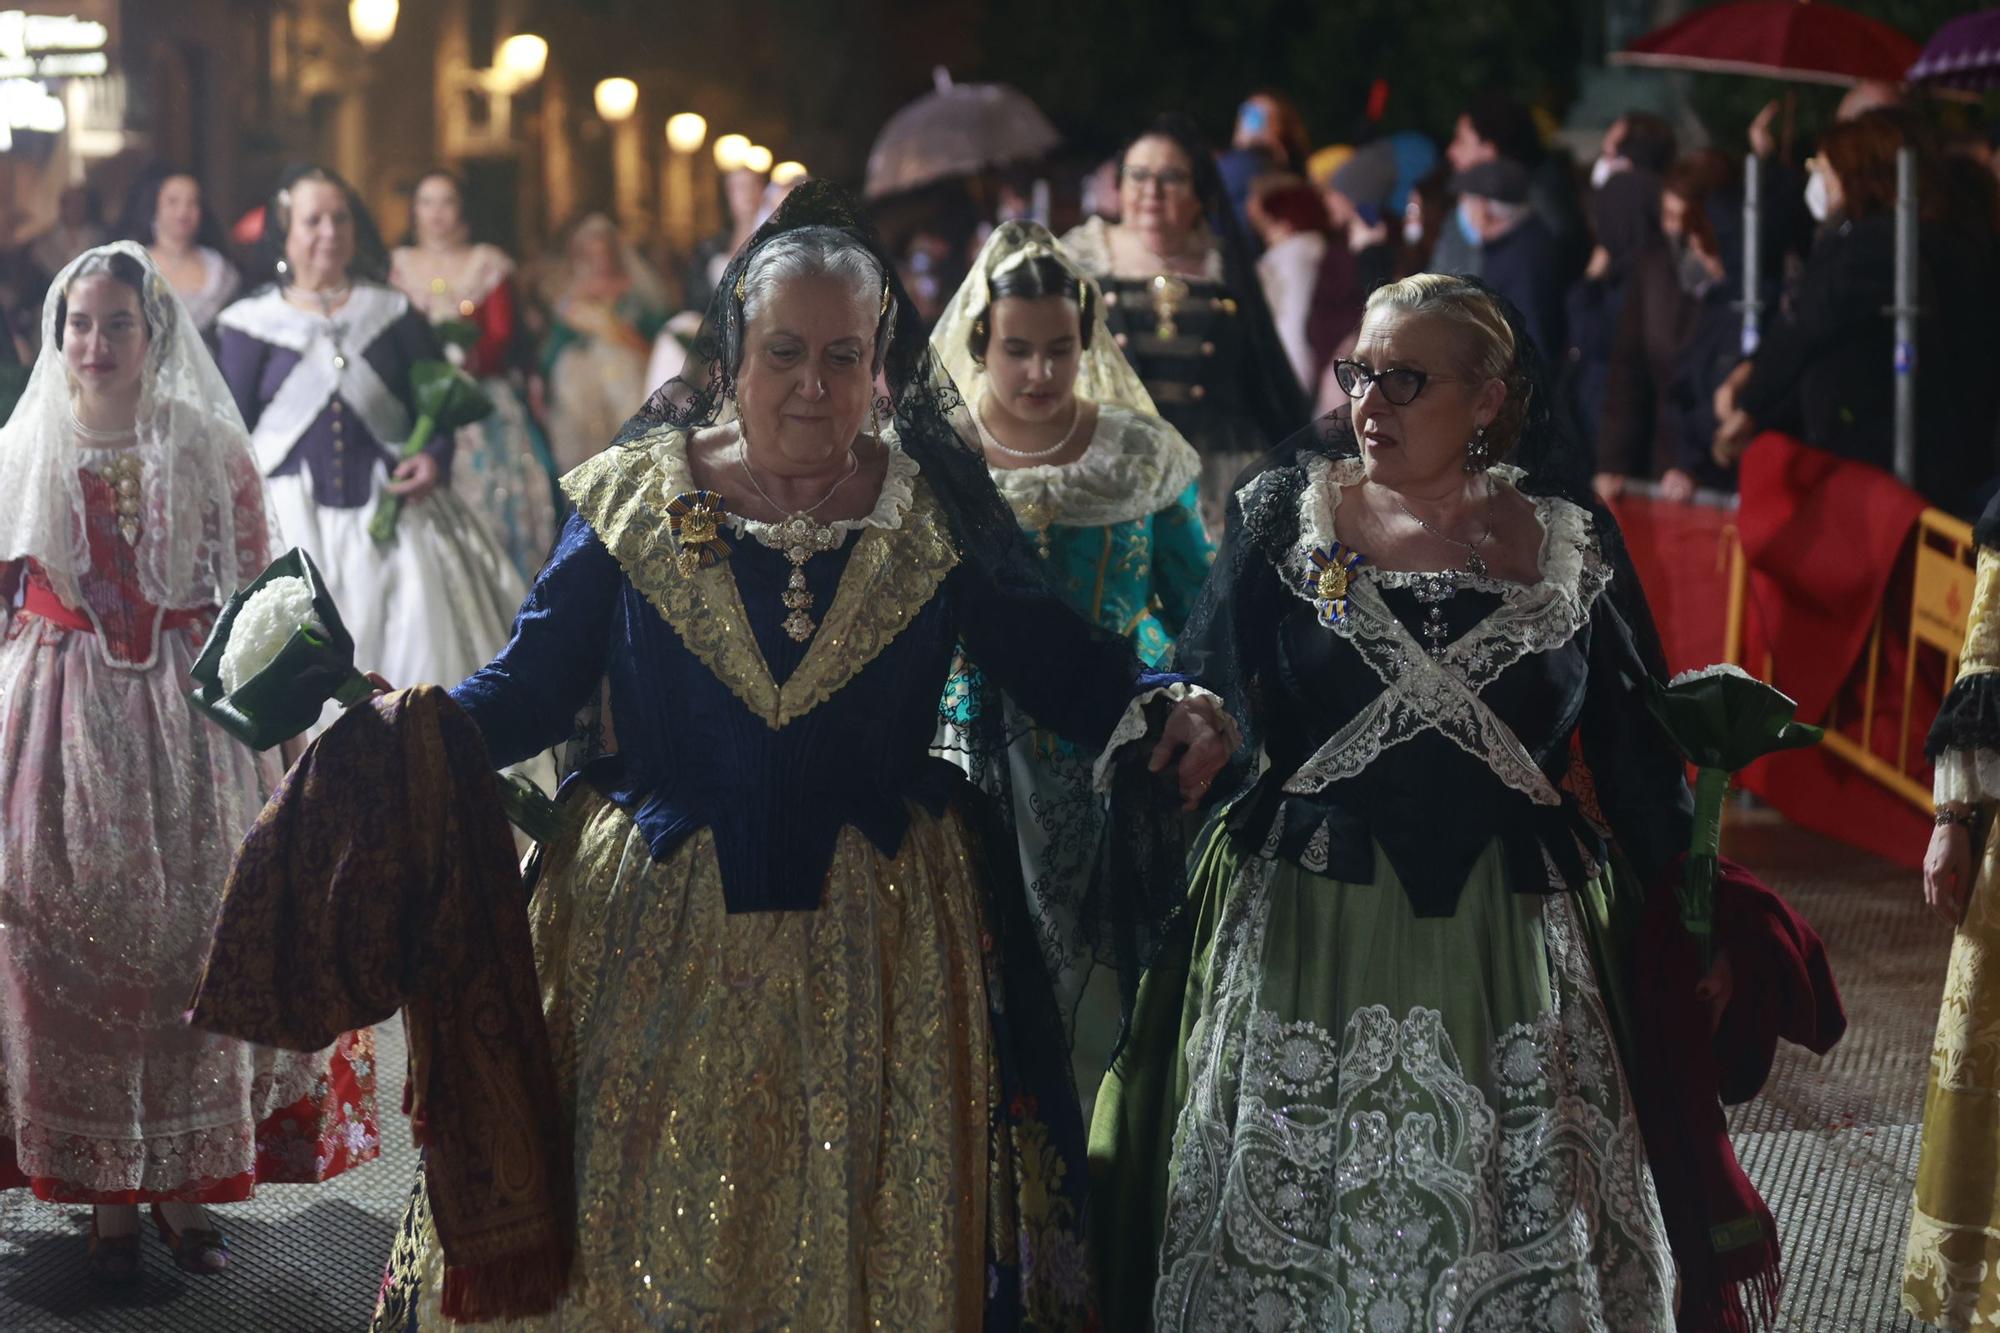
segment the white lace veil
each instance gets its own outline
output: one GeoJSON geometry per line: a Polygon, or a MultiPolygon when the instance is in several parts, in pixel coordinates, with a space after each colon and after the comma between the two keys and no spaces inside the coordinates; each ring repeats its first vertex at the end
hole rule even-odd
{"type": "Polygon", "coordinates": [[[969,404],[976,404],[986,388],[984,367],[974,358],[969,344],[973,324],[989,312],[993,280],[1017,266],[1043,257],[1053,259],[1087,291],[1089,327],[1075,390],[1079,397],[1101,404],[1120,406],[1152,419],[1159,416],[1152,398],[1123,354],[1105,320],[1103,296],[1094,278],[1069,254],[1046,228],[1028,220],[1004,222],[992,233],[969,274],[942,313],[931,335],[932,348],[969,404]]]}
{"type": "MultiPolygon", "coordinates": [[[[261,481],[239,411],[185,307],[142,247],[127,240],[88,250],[58,273],[43,304],[41,351],[22,396],[0,439],[0,562],[33,558],[62,602],[96,614],[115,572],[92,569],[73,405],[77,391],[55,337],[58,303],[78,273],[102,271],[113,254],[131,257],[144,273],[143,314],[150,338],[138,401],[136,442],[128,449],[140,459],[141,527],[133,548],[139,588],[147,600],[162,609],[194,609],[218,605],[263,568],[272,540],[263,509],[261,481]]],[[[117,651],[108,639],[102,645],[108,656],[117,651]]]]}

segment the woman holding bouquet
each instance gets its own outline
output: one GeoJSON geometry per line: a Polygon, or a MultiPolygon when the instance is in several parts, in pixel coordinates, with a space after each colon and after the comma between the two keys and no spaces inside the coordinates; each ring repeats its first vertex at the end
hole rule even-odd
{"type": "Polygon", "coordinates": [[[553,545],[558,512],[550,448],[509,377],[518,343],[518,297],[513,260],[495,246],[469,240],[461,182],[450,173],[433,169],[419,178],[412,195],[409,238],[391,257],[390,280],[437,329],[452,360],[480,382],[494,406],[487,418],[459,430],[452,468],[452,489],[488,524],[525,580],[533,577],[553,545]]]}
{"type": "MultiPolygon", "coordinates": [[[[1587,466],[1554,435],[1539,361],[1512,313],[1476,282],[1425,273],[1377,291],[1338,382],[1355,403],[1283,447],[1234,497],[1218,563],[1176,646],[1175,665],[1220,691],[1249,736],[1192,861],[1188,930],[1142,983],[1131,1038],[1098,1095],[1091,1150],[1104,1190],[1093,1201],[1107,1327],[1674,1328],[1676,1278],[1700,1325],[1738,1299],[1734,1283],[1767,1294],[1777,1258],[1761,1206],[1745,1200],[1742,1254],[1715,1256],[1702,1209],[1738,1183],[1725,1138],[1697,1145],[1707,1172],[1648,1170],[1656,1130],[1644,1069],[1634,1081],[1624,953],[1611,927],[1642,910],[1636,884],[1673,898],[1668,872],[1689,846],[1692,808],[1680,760],[1646,706],[1658,648],[1609,517],[1590,507],[1587,466]],[[1714,1194],[1668,1196],[1687,1177],[1723,1182],[1714,1194]],[[1574,739],[1596,782],[1591,791],[1571,762],[1574,739]],[[1633,875],[1613,878],[1606,834],[1633,875]]],[[[1722,1011],[1727,980],[1692,968],[1674,1000],[1722,1011]]],[[[1678,918],[1665,913],[1648,947],[1666,950],[1678,918]]]]}
{"type": "Polygon", "coordinates": [[[301,165],[285,172],[266,209],[264,244],[275,279],[222,314],[218,361],[247,426],[277,527],[316,562],[355,642],[356,664],[402,683],[455,681],[470,673],[504,642],[509,618],[526,585],[488,530],[449,487],[457,432],[439,429],[418,454],[398,458],[414,422],[413,370],[419,362],[443,360],[443,351],[428,322],[386,279],[387,260],[375,228],[348,185],[323,167],[301,165]],[[401,515],[385,542],[370,535],[369,525],[386,494],[403,499],[401,515]]]}
{"type": "MultiPolygon", "coordinates": [[[[1177,759],[1178,802],[1200,791],[1229,748],[1213,699],[1142,667],[1128,642],[1064,608],[995,488],[959,396],[935,365],[890,257],[837,188],[809,181],[791,194],[726,269],[684,378],[668,382],[611,447],[563,480],[576,510],[499,658],[451,693],[500,761],[546,747],[607,683],[619,747],[578,774],[529,908],[563,1118],[573,1125],[576,1267],[561,1308],[533,1328],[1085,1328],[1092,1299],[1081,1233],[1081,1130],[1010,836],[992,844],[961,773],[927,754],[955,642],[1044,723],[1145,784],[1177,759]],[[1162,741],[1112,758],[1111,751],[1147,734],[1150,715],[1162,741]]],[[[449,1271],[424,1187],[398,1240],[377,1329],[439,1328],[449,1271]]]]}
{"type": "Polygon", "coordinates": [[[186,1271],[213,1274],[228,1265],[228,1245],[203,1205],[244,1200],[258,1183],[321,1180],[377,1155],[372,1038],[363,1031],[314,1056],[279,1052],[193,1030],[182,1021],[233,853],[278,777],[275,761],[243,748],[200,719],[186,701],[187,674],[218,605],[266,564],[269,542],[260,481],[244,428],[193,321],[142,247],[125,241],[81,255],[52,284],[44,307],[41,356],[15,413],[0,437],[0,817],[0,1187],[27,1186],[41,1199],[94,1204],[90,1267],[105,1278],[137,1273],[139,1204],[153,1204],[153,1220],[186,1271]]]}

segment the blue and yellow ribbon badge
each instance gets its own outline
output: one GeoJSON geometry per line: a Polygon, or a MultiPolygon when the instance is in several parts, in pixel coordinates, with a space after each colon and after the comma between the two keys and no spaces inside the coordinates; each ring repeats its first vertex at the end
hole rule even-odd
{"type": "Polygon", "coordinates": [[[1358,570],[1367,561],[1365,556],[1337,540],[1329,547],[1312,547],[1309,557],[1315,572],[1311,575],[1310,590],[1319,623],[1331,629],[1348,615],[1350,589],[1358,570]]]}
{"type": "Polygon", "coordinates": [[[666,506],[669,529],[678,549],[675,558],[676,567],[684,577],[692,576],[697,570],[711,567],[727,557],[730,547],[722,529],[723,520],[728,511],[722,495],[706,490],[697,490],[674,496],[666,506]]]}

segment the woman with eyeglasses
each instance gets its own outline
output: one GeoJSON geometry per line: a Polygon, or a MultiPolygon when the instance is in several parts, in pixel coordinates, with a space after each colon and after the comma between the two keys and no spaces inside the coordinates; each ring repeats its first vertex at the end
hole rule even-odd
{"type": "MultiPolygon", "coordinates": [[[[1686,1327],[1741,1327],[1740,1288],[1771,1291],[1778,1258],[1761,1202],[1707,1185],[1739,1182],[1716,1097],[1678,1099],[1719,1016],[1738,977],[1763,985],[1776,968],[1717,921],[1718,966],[1704,977],[1672,902],[1693,811],[1681,761],[1646,706],[1661,657],[1614,524],[1590,496],[1587,458],[1556,429],[1541,361],[1516,312],[1475,280],[1421,273],[1372,294],[1353,355],[1336,372],[1352,404],[1286,442],[1236,494],[1214,570],[1176,645],[1176,664],[1223,694],[1244,735],[1194,853],[1182,930],[1141,981],[1128,1041],[1096,1097],[1091,1148],[1103,1325],[1112,1328],[1674,1329],[1677,1289],[1686,1327]],[[1637,1019],[1625,1000],[1641,923],[1649,959],[1671,949],[1686,965],[1645,992],[1653,1012],[1637,1019]],[[1728,1253],[1718,1256],[1710,1234],[1726,1222],[1728,1253]]],[[[1743,899],[1796,922],[1744,876],[1743,899]]]]}
{"type": "Polygon", "coordinates": [[[1308,422],[1311,407],[1279,340],[1244,237],[1210,151],[1184,116],[1162,116],[1129,143],[1120,157],[1120,222],[1093,218],[1066,234],[1062,245],[1102,287],[1108,326],[1163,416],[1202,454],[1200,512],[1212,538],[1220,534],[1225,506],[1236,478],[1253,459],[1308,422]]]}

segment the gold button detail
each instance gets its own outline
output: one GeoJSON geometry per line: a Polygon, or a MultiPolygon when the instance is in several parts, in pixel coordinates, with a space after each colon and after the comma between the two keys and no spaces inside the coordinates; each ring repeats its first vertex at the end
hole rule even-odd
{"type": "Polygon", "coordinates": [[[1190,387],[1189,392],[1191,398],[1198,401],[1204,399],[1206,395],[1206,386],[1199,384],[1195,384],[1190,387]]]}
{"type": "Polygon", "coordinates": [[[469,318],[474,315],[476,308],[475,303],[468,299],[460,301],[458,307],[460,314],[465,317],[469,318]]]}

